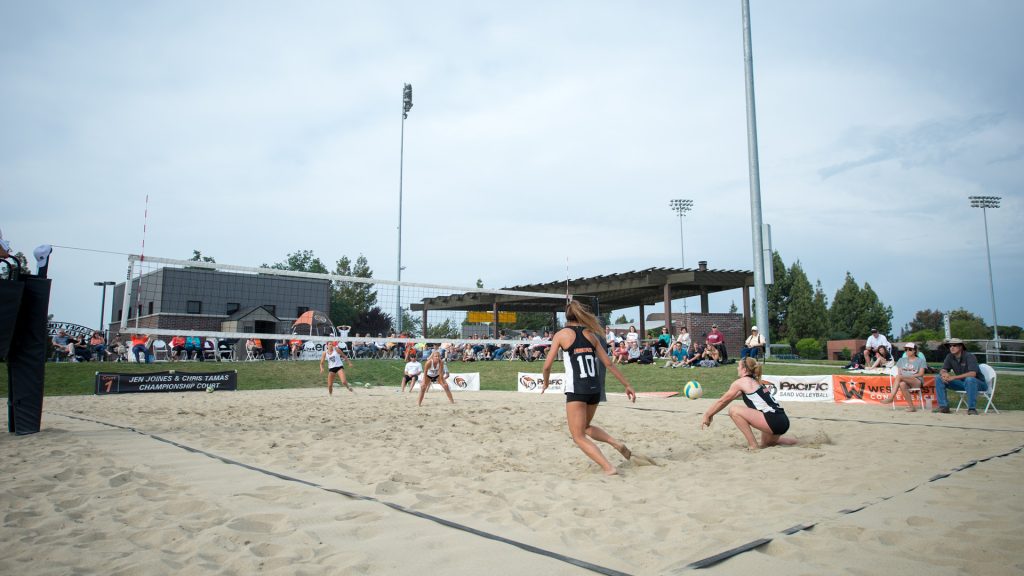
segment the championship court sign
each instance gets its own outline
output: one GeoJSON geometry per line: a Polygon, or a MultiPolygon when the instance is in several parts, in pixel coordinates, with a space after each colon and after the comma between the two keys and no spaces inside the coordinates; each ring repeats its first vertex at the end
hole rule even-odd
{"type": "Polygon", "coordinates": [[[237,371],[191,373],[172,371],[137,373],[110,373],[96,372],[95,395],[101,395],[128,393],[206,391],[237,390],[237,371]]]}

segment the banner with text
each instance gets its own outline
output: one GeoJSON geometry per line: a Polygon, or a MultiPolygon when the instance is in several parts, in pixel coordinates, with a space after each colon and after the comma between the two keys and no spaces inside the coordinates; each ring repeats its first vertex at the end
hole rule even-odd
{"type": "Polygon", "coordinates": [[[800,402],[833,402],[833,379],[831,375],[815,376],[786,376],[764,375],[762,380],[772,396],[778,401],[783,402],[793,401],[800,402]]]}
{"type": "MultiPolygon", "coordinates": [[[[838,403],[866,403],[879,404],[890,393],[891,383],[889,376],[854,374],[831,376],[833,383],[832,389],[834,401],[838,403]]],[[[924,380],[923,393],[925,398],[935,402],[935,388],[933,375],[925,375],[924,380]]],[[[896,404],[906,406],[906,400],[900,392],[896,399],[896,404]]]]}
{"type": "Polygon", "coordinates": [[[95,394],[99,395],[129,393],[206,391],[209,387],[215,390],[237,390],[237,371],[191,373],[172,371],[146,373],[96,373],[95,394]]]}
{"type": "MultiPolygon", "coordinates": [[[[543,373],[527,373],[519,372],[517,382],[517,392],[538,393],[542,392],[543,378],[543,373]]],[[[564,388],[565,373],[550,373],[549,387],[545,393],[564,393],[564,388]]]]}
{"type": "MultiPolygon", "coordinates": [[[[453,392],[470,391],[480,391],[480,377],[479,373],[451,373],[447,376],[446,380],[449,385],[449,389],[453,392]]],[[[439,383],[432,383],[428,391],[442,391],[443,389],[439,383]]],[[[417,380],[413,387],[413,390],[419,390],[420,386],[420,379],[417,380]]]]}

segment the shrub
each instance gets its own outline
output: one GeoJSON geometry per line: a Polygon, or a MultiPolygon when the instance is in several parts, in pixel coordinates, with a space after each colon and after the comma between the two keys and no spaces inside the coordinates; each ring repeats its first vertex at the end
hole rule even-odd
{"type": "Polygon", "coordinates": [[[797,354],[802,358],[807,359],[822,359],[824,356],[822,343],[814,338],[805,338],[798,341],[796,345],[797,354]]]}

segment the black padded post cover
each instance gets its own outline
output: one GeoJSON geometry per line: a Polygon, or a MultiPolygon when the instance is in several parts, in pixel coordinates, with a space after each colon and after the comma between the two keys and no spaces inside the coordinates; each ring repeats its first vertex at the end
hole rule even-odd
{"type": "Polygon", "coordinates": [[[24,284],[17,280],[0,280],[0,361],[4,360],[7,356],[13,335],[24,288],[24,284]]]}
{"type": "Polygon", "coordinates": [[[8,371],[8,413],[9,431],[19,435],[35,433],[40,430],[44,385],[45,363],[50,344],[47,328],[48,304],[51,284],[49,279],[25,276],[20,280],[24,285],[21,302],[7,359],[8,371]]]}

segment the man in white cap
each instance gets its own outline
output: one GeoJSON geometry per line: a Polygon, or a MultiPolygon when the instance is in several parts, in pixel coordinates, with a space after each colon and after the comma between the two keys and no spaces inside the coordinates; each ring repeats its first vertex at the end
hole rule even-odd
{"type": "Polygon", "coordinates": [[[879,347],[884,347],[886,348],[890,358],[892,357],[892,346],[884,335],[880,334],[876,328],[871,328],[871,334],[868,338],[865,345],[866,348],[864,353],[865,357],[865,366],[870,365],[874,358],[879,347]]]}
{"type": "Polygon", "coordinates": [[[758,328],[756,325],[751,327],[751,334],[747,337],[741,350],[741,359],[748,357],[757,358],[759,351],[763,351],[765,347],[765,341],[763,336],[759,334],[758,328]]]}
{"type": "Polygon", "coordinates": [[[946,413],[950,412],[947,399],[946,388],[967,392],[968,415],[977,415],[976,404],[977,392],[987,390],[987,385],[976,358],[972,353],[966,351],[963,341],[958,338],[950,338],[944,342],[949,346],[949,353],[944,360],[942,368],[935,380],[936,393],[938,406],[933,412],[946,413]]]}

